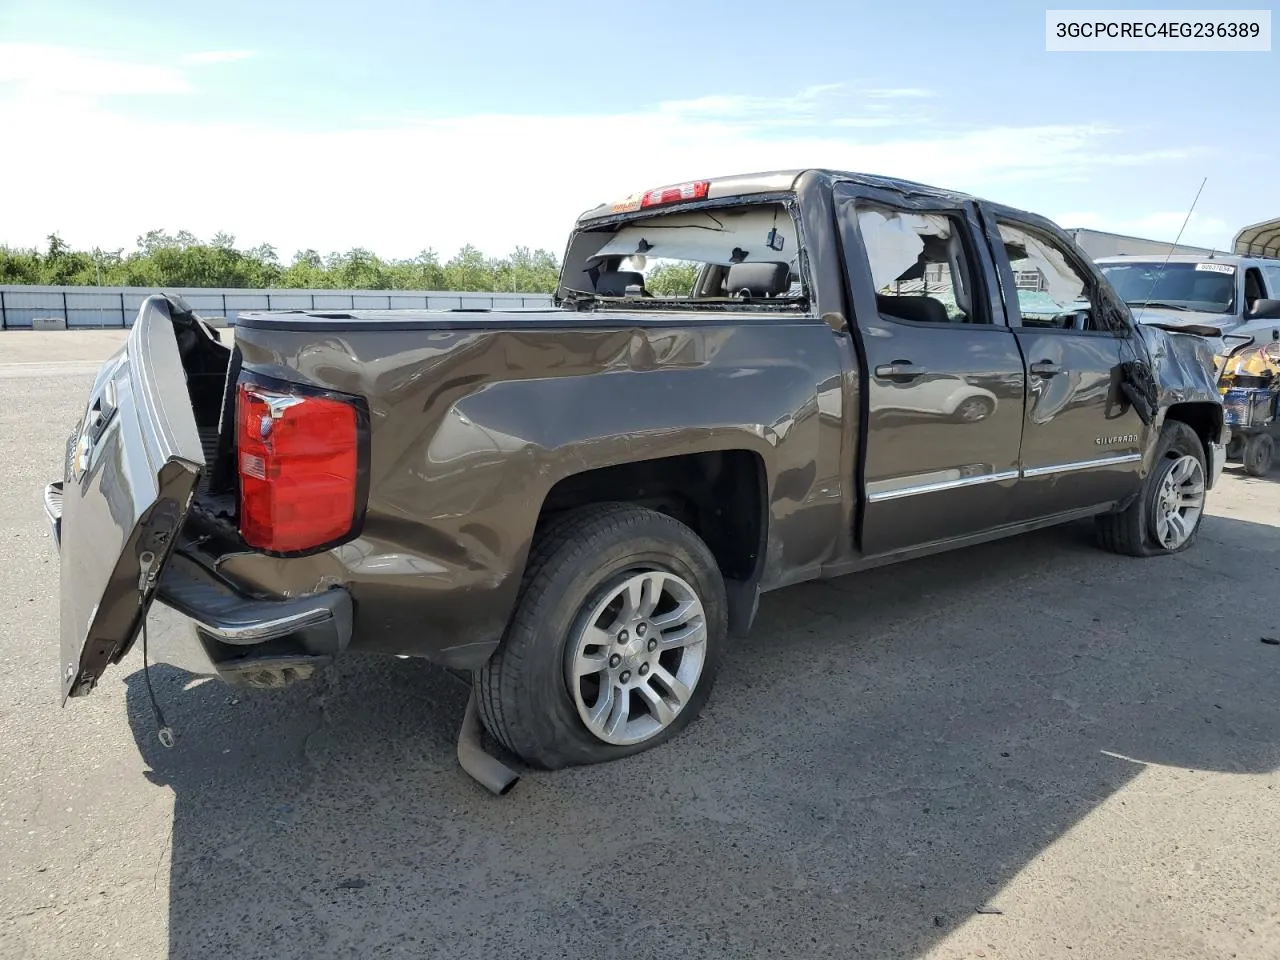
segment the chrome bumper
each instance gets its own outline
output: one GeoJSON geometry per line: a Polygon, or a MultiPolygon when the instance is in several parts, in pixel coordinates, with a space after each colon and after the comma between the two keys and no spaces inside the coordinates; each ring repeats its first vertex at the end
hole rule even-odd
{"type": "Polygon", "coordinates": [[[166,566],[156,594],[157,603],[187,620],[188,636],[173,646],[199,658],[202,668],[191,672],[214,673],[226,682],[254,686],[275,687],[308,678],[347,649],[352,634],[353,602],[346,589],[335,588],[312,595],[290,599],[253,599],[220,580],[186,556],[176,551],[166,566]]]}
{"type": "Polygon", "coordinates": [[[1209,443],[1210,461],[1208,465],[1209,469],[1208,487],[1213,488],[1217,483],[1222,473],[1226,460],[1226,448],[1229,441],[1229,432],[1224,429],[1223,443],[1209,443]]]}
{"type": "Polygon", "coordinates": [[[61,527],[63,496],[63,482],[57,481],[46,485],[43,498],[45,516],[48,523],[55,548],[60,551],[61,547],[61,527]]]}

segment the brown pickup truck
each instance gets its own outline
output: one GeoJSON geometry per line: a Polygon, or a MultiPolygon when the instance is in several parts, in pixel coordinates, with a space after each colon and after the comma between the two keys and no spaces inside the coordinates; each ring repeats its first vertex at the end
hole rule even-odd
{"type": "Polygon", "coordinates": [[[956,193],[882,177],[811,170],[697,181],[648,191],[583,214],[569,239],[554,309],[243,313],[230,346],[178,299],[156,295],[143,305],[126,346],[102,368],[45,504],[61,551],[61,668],[64,696],[83,696],[134,644],[154,600],[186,616],[207,671],[233,683],[280,686],[356,650],[426,658],[474,678],[459,757],[494,790],[506,790],[515,775],[476,753],[479,717],[495,739],[523,761],[546,768],[608,760],[661,744],[700,712],[733,637],[750,629],[761,592],[1092,516],[1103,548],[1138,557],[1174,553],[1193,544],[1227,439],[1206,330],[1197,334],[1135,324],[1125,303],[1063,231],[1042,217],[956,193]]]}

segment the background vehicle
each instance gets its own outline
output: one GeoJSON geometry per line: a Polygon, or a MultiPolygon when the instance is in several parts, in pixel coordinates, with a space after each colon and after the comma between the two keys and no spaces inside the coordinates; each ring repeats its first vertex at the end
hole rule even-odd
{"type": "Polygon", "coordinates": [[[1195,255],[1178,255],[1167,258],[1123,256],[1100,258],[1096,261],[1101,271],[1142,322],[1155,322],[1172,326],[1209,325],[1228,333],[1249,333],[1262,340],[1269,340],[1273,330],[1280,329],[1280,259],[1224,254],[1211,256],[1195,255]]]}
{"type": "Polygon", "coordinates": [[[145,304],[123,352],[104,367],[68,448],[66,475],[46,495],[61,550],[64,694],[82,696],[130,648],[153,598],[189,616],[210,670],[230,681],[274,685],[303,677],[352,649],[424,657],[474,675],[473,702],[494,738],[528,762],[546,767],[610,760],[656,745],[687,725],[704,704],[731,637],[750,629],[761,592],[1092,516],[1103,547],[1137,557],[1178,552],[1192,545],[1223,459],[1224,418],[1205,341],[1134,322],[1110,286],[1056,225],[1038,216],[946,191],[884,178],[810,170],[706,180],[652,190],[584,213],[569,240],[555,310],[243,314],[230,349],[179,302],[156,296],[145,304]],[[939,419],[937,382],[958,383],[993,402],[982,417],[939,419]],[[1022,309],[1012,265],[1041,271],[1048,300],[1022,309]],[[688,292],[658,297],[647,290],[660,268],[685,271],[688,292]]]}

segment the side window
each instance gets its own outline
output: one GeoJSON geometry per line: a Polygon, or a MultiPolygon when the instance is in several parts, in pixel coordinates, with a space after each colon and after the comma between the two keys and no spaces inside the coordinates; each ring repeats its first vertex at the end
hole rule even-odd
{"type": "Polygon", "coordinates": [[[998,225],[1000,236],[1013,273],[1023,327],[1083,332],[1109,331],[1116,328],[1117,321],[1106,318],[1101,304],[1095,304],[1092,278],[1073,263],[1072,259],[1054,238],[1002,220],[998,225]]]}
{"type": "Polygon", "coordinates": [[[1251,313],[1254,309],[1257,300],[1264,297],[1264,291],[1261,274],[1258,268],[1251,267],[1246,270],[1245,277],[1245,313],[1251,313]]]}
{"type": "Polygon", "coordinates": [[[1274,266],[1269,265],[1264,268],[1264,272],[1266,287],[1266,297],[1270,299],[1280,299],[1280,265],[1274,266]]]}
{"type": "Polygon", "coordinates": [[[858,203],[855,211],[876,293],[878,311],[888,318],[905,322],[987,324],[992,322],[974,273],[963,219],[949,214],[906,211],[879,204],[858,203]]]}

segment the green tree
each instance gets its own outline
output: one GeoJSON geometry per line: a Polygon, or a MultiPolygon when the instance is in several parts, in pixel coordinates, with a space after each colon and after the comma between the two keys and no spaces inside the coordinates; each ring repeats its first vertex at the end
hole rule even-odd
{"type": "Polygon", "coordinates": [[[468,243],[444,266],[445,289],[460,291],[495,291],[493,262],[487,260],[479,250],[468,243]]]}
{"type": "Polygon", "coordinates": [[[457,290],[482,292],[545,293],[555,289],[559,271],[558,257],[548,250],[517,247],[508,257],[488,258],[472,244],[463,247],[445,263],[430,246],[411,259],[386,261],[363,247],[321,255],[315,248],[297,251],[285,267],[276,248],[266,243],[244,250],[237,248],[234,235],[220,230],[207,243],[185,229],[174,233],[159,227],[136,237],[136,251],[74,251],[57,233],[48,235],[45,250],[0,247],[0,282],[12,284],[87,285],[155,287],[239,287],[243,288],[457,290]]]}
{"type": "Polygon", "coordinates": [[[690,294],[698,272],[698,264],[681,262],[658,263],[647,275],[645,285],[647,290],[656,296],[665,297],[682,297],[690,294]]]}

